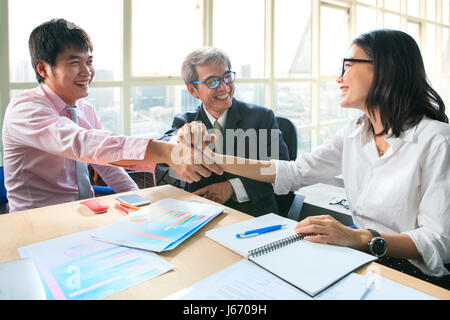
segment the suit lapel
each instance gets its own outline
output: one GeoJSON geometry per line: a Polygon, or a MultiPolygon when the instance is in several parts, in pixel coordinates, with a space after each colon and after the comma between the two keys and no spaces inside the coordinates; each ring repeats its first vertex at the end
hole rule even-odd
{"type": "Polygon", "coordinates": [[[232,104],[228,110],[227,117],[224,129],[238,129],[239,127],[239,123],[241,119],[241,116],[239,110],[239,104],[237,100],[233,98],[232,103],[232,104]]]}
{"type": "Polygon", "coordinates": [[[213,124],[211,124],[204,110],[203,105],[200,105],[198,108],[197,113],[194,119],[194,121],[200,121],[204,123],[208,130],[213,128],[213,124]]]}

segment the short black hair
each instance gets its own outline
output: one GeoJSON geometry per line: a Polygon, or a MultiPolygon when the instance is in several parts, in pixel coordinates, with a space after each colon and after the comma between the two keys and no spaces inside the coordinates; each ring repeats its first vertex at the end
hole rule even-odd
{"type": "MultiPolygon", "coordinates": [[[[379,109],[384,132],[374,133],[378,135],[387,134],[390,129],[397,138],[405,130],[414,126],[425,116],[448,124],[448,118],[445,113],[445,104],[439,95],[431,86],[427,78],[421,53],[419,47],[414,39],[403,31],[384,29],[380,29],[365,33],[354,39],[352,43],[360,47],[374,62],[374,79],[366,101],[367,111],[373,115],[375,110],[379,109]]],[[[365,114],[360,121],[366,118],[365,114]]]]}
{"type": "Polygon", "coordinates": [[[70,47],[77,49],[84,52],[89,51],[93,52],[93,46],[90,38],[84,30],[73,23],[63,19],[53,19],[36,27],[32,32],[29,39],[29,47],[32,66],[36,74],[36,79],[41,84],[44,80],[37,71],[36,66],[37,61],[41,60],[47,63],[51,66],[55,65],[57,55],[67,48],[70,47]]]}

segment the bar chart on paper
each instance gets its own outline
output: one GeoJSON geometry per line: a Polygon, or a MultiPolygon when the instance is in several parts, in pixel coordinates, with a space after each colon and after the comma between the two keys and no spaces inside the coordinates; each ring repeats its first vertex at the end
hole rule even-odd
{"type": "Polygon", "coordinates": [[[95,300],[103,298],[144,281],[155,277],[171,269],[172,265],[153,253],[118,246],[90,239],[91,230],[80,233],[53,239],[19,248],[20,256],[31,258],[38,269],[48,300],[95,300]]]}
{"type": "Polygon", "coordinates": [[[99,229],[92,235],[95,239],[116,244],[149,250],[159,252],[172,249],[200,228],[215,216],[223,211],[223,207],[198,203],[191,204],[187,202],[170,199],[164,199],[168,201],[161,200],[162,203],[155,203],[148,207],[149,210],[137,212],[121,221],[99,229]],[[161,213],[154,216],[151,213],[156,211],[161,213]]]}
{"type": "Polygon", "coordinates": [[[144,216],[140,215],[133,217],[129,220],[130,227],[127,231],[131,234],[134,241],[145,241],[149,246],[152,242],[155,247],[163,246],[164,247],[177,240],[191,230],[204,223],[207,217],[204,215],[198,215],[176,210],[169,210],[169,211],[153,219],[149,219],[144,216]]]}

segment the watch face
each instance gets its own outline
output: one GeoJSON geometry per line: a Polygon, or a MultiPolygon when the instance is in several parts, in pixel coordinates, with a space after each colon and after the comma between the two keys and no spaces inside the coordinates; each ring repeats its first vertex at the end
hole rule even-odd
{"type": "Polygon", "coordinates": [[[372,239],[371,244],[371,249],[373,253],[374,254],[379,257],[383,256],[385,254],[387,247],[386,241],[382,238],[380,237],[376,237],[372,239]]]}

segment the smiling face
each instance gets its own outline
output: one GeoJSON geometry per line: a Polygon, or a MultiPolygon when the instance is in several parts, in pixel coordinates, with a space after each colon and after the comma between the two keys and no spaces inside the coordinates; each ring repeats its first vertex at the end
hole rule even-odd
{"type": "Polygon", "coordinates": [[[89,86],[93,79],[95,74],[95,70],[93,66],[93,57],[90,51],[84,52],[68,47],[56,56],[55,66],[51,66],[42,60],[37,62],[37,69],[39,73],[44,79],[44,83],[50,87],[68,106],[73,106],[77,100],[88,96],[89,86]]]}
{"type": "MultiPolygon", "coordinates": [[[[345,108],[355,108],[365,112],[366,110],[365,102],[372,84],[374,76],[373,63],[347,62],[345,64],[345,73],[337,79],[337,83],[340,85],[341,97],[341,101],[340,105],[345,108]]],[[[370,60],[371,59],[361,48],[356,45],[352,45],[349,54],[349,58],[356,59],[370,60]]]]}
{"type": "MultiPolygon", "coordinates": [[[[235,88],[233,83],[225,84],[222,80],[220,84],[217,88],[213,89],[208,88],[205,84],[197,84],[197,87],[190,83],[187,86],[188,90],[192,96],[201,100],[204,106],[211,115],[217,119],[231,106],[235,88]]],[[[198,77],[198,81],[203,81],[212,76],[222,77],[229,70],[226,64],[211,62],[206,62],[205,64],[197,65],[196,69],[198,77]]]]}

